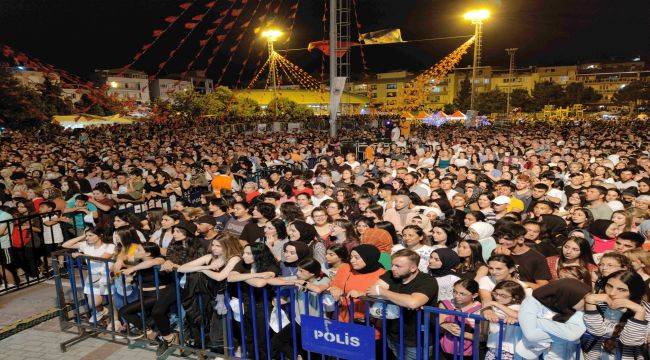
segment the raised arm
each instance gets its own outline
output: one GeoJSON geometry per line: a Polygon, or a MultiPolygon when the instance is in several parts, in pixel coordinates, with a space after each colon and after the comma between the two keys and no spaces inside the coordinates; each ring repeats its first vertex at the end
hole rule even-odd
{"type": "Polygon", "coordinates": [[[212,254],[208,254],[203,256],[188,263],[184,264],[179,267],[177,271],[181,273],[189,273],[198,272],[206,269],[205,265],[209,264],[212,259],[212,254]]]}

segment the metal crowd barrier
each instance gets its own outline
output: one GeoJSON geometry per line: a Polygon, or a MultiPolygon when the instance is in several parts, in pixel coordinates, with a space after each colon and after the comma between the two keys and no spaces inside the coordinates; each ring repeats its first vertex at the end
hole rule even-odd
{"type": "Polygon", "coordinates": [[[0,237],[0,290],[0,295],[39,283],[52,277],[49,261],[49,250],[54,250],[57,245],[70,238],[76,236],[77,230],[75,213],[63,214],[59,210],[46,213],[37,213],[0,221],[0,229],[5,229],[0,237]],[[54,217],[66,217],[71,219],[72,223],[65,222],[47,226],[43,223],[54,217]],[[49,234],[49,239],[54,245],[48,247],[45,243],[45,236],[49,234]],[[13,283],[9,284],[9,278],[13,278],[13,283]]]}
{"type": "MultiPolygon", "coordinates": [[[[325,293],[305,295],[294,287],[280,286],[257,288],[239,283],[227,284],[221,301],[225,308],[217,317],[207,318],[208,307],[218,308],[218,301],[214,298],[206,303],[202,296],[195,297],[200,310],[197,318],[185,318],[190,316],[183,307],[182,275],[174,272],[172,277],[174,281],[176,301],[170,308],[169,316],[177,319],[171,330],[178,332],[179,343],[171,345],[164,355],[168,355],[178,350],[183,354],[194,353],[200,357],[220,355],[227,358],[276,359],[289,359],[286,354],[273,354],[278,352],[277,341],[289,341],[294,360],[301,354],[308,359],[318,355],[325,359],[327,355],[306,351],[298,340],[299,325],[296,321],[296,311],[300,311],[303,327],[308,319],[328,319],[338,321],[340,311],[348,311],[349,321],[366,328],[374,334],[372,343],[377,349],[375,358],[385,360],[394,357],[388,345],[387,307],[393,305],[385,301],[372,298],[357,299],[366,307],[364,320],[354,319],[356,302],[347,300],[347,304],[326,302],[325,293]],[[223,330],[223,355],[212,351],[218,338],[217,330],[223,330]],[[381,317],[370,317],[371,303],[381,303],[381,317]],[[304,296],[304,309],[297,309],[298,299],[304,296]],[[272,330],[271,312],[277,312],[273,323],[279,331],[272,330]],[[208,343],[208,334],[213,333],[213,327],[217,336],[208,343]],[[198,341],[192,343],[188,340],[195,337],[189,329],[198,335],[198,341]],[[318,301],[314,310],[314,297],[318,301]],[[200,325],[191,329],[190,324],[200,325]],[[211,324],[211,319],[220,322],[211,324]]],[[[117,286],[121,287],[121,294],[128,294],[124,275],[117,277],[111,274],[112,260],[81,255],[73,259],[69,250],[53,253],[52,262],[58,266],[58,257],[64,257],[68,286],[63,286],[66,280],[59,271],[59,267],[54,265],[57,305],[61,311],[59,319],[61,331],[71,332],[77,335],[59,345],[64,352],[72,345],[90,337],[101,337],[109,341],[131,346],[137,346],[147,342],[146,336],[150,321],[144,306],[140,274],[134,273],[134,282],[138,299],[130,301],[128,295],[121,300],[125,306],[137,301],[141,304],[139,315],[144,336],[143,340],[130,340],[133,324],[127,324],[125,333],[116,331],[120,315],[116,304],[120,295],[117,286]],[[88,285],[95,283],[97,274],[104,275],[108,293],[102,298],[109,314],[103,319],[97,320],[94,286],[88,285]]],[[[481,324],[486,321],[482,316],[431,307],[425,307],[417,311],[416,360],[439,359],[441,331],[440,316],[448,315],[457,316],[463,321],[460,325],[460,335],[454,343],[454,358],[462,358],[465,341],[472,341],[472,359],[477,360],[483,356],[479,346],[481,336],[474,336],[473,340],[463,339],[466,331],[465,319],[475,320],[476,335],[480,334],[481,324]]],[[[406,358],[404,309],[399,308],[399,320],[398,359],[406,358]]],[[[496,359],[500,360],[505,323],[500,322],[499,338],[496,359]]],[[[155,266],[154,273],[157,300],[160,293],[159,286],[160,270],[155,266]]],[[[576,357],[580,358],[579,346],[576,357]]],[[[198,293],[205,296],[210,294],[198,293]]]]}

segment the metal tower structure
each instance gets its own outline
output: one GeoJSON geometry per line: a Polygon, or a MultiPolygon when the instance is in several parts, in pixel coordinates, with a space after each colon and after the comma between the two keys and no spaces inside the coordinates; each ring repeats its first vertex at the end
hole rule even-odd
{"type": "Polygon", "coordinates": [[[476,80],[478,73],[478,69],[480,65],[482,46],[482,41],[483,29],[482,31],[483,21],[489,17],[489,11],[483,9],[481,10],[470,11],[464,15],[465,19],[470,20],[475,26],[475,35],[474,48],[472,72],[470,103],[470,110],[475,110],[476,86],[476,80]]]}
{"type": "Polygon", "coordinates": [[[508,87],[507,96],[507,101],[506,116],[509,117],[510,115],[511,103],[510,105],[512,88],[513,79],[513,75],[515,62],[514,60],[516,51],[519,49],[517,48],[508,48],[506,49],[505,49],[510,58],[509,63],[509,80],[510,86],[508,87]]]}
{"type": "Polygon", "coordinates": [[[342,90],[339,78],[348,79],[350,71],[350,62],[349,51],[345,48],[349,46],[350,38],[350,13],[350,0],[329,0],[329,58],[330,62],[329,66],[330,78],[330,137],[337,137],[337,126],[336,121],[339,105],[339,100],[342,95],[342,90]],[[339,59],[337,55],[339,45],[346,50],[339,59]]]}

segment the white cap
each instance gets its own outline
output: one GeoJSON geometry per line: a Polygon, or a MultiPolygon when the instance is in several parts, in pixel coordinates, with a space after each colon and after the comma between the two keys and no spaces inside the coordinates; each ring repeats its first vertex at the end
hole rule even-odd
{"type": "Polygon", "coordinates": [[[511,201],[510,197],[502,195],[501,196],[497,196],[493,201],[492,199],[492,203],[499,205],[509,205],[511,201]]]}

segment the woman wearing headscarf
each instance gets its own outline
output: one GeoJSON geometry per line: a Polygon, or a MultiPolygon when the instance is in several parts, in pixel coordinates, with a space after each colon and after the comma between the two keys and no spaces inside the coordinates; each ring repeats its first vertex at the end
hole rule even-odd
{"type": "Polygon", "coordinates": [[[593,244],[592,249],[594,254],[598,254],[613,250],[615,245],[615,241],[618,234],[618,226],[610,220],[598,219],[593,222],[589,227],[588,230],[593,240],[593,244]]]}
{"type": "Polygon", "coordinates": [[[361,244],[369,244],[375,246],[380,252],[380,257],[379,261],[386,270],[390,270],[391,266],[391,261],[390,257],[391,251],[393,245],[393,241],[391,236],[389,232],[385,230],[377,228],[370,228],[365,231],[360,240],[361,244]]]}
{"type": "Polygon", "coordinates": [[[485,262],[487,262],[496,246],[497,246],[496,241],[492,236],[494,232],[494,227],[490,224],[486,222],[475,222],[469,226],[469,236],[471,240],[477,241],[481,244],[482,250],[482,256],[485,262]]]}
{"type": "Polygon", "coordinates": [[[295,220],[288,225],[287,232],[290,242],[298,241],[307,244],[311,250],[314,259],[321,263],[322,268],[327,268],[326,253],[326,248],[324,242],[318,234],[314,226],[301,220],[295,220]]]}
{"type": "Polygon", "coordinates": [[[410,223],[411,219],[415,214],[411,208],[411,199],[406,195],[396,195],[395,198],[394,207],[386,210],[384,214],[384,220],[390,222],[394,225],[397,232],[401,232],[404,227],[410,223]]]}
{"type": "Polygon", "coordinates": [[[283,261],[280,262],[280,266],[281,272],[280,276],[286,279],[296,279],[297,275],[299,261],[311,257],[311,251],[308,245],[300,241],[292,241],[284,244],[283,249],[283,261]]]}
{"type": "Polygon", "coordinates": [[[546,214],[541,216],[540,223],[540,241],[536,246],[536,250],[547,257],[558,255],[558,248],[561,247],[567,236],[568,228],[565,220],[557,215],[546,214]]]}
{"type": "Polygon", "coordinates": [[[461,261],[457,253],[451,249],[447,248],[438,248],[431,253],[429,261],[429,274],[435,278],[438,284],[438,301],[449,300],[453,300],[453,288],[456,281],[460,279],[455,273],[454,269],[459,265],[461,261]]]}
{"type": "Polygon", "coordinates": [[[340,300],[339,320],[343,322],[348,322],[350,318],[349,309],[349,301],[350,297],[354,303],[354,310],[353,319],[357,321],[365,319],[365,302],[356,299],[364,295],[367,289],[378,281],[379,277],[386,272],[379,262],[380,252],[375,246],[367,244],[357,245],[351,252],[350,257],[350,264],[342,264],[339,268],[335,276],[332,280],[329,290],[335,301],[340,300]]]}
{"type": "Polygon", "coordinates": [[[583,318],[584,302],[583,298],[591,292],[591,288],[580,280],[568,278],[564,278],[552,282],[533,291],[532,296],[527,296],[521,304],[518,318],[523,337],[517,344],[515,349],[517,354],[525,359],[537,359],[542,353],[545,360],[570,360],[575,359],[578,342],[586,330],[583,318]]]}

